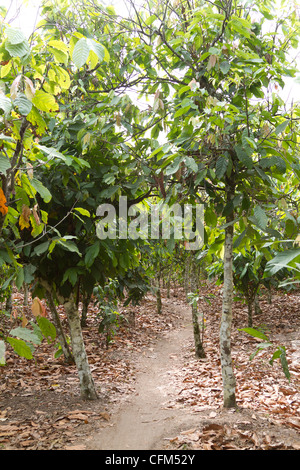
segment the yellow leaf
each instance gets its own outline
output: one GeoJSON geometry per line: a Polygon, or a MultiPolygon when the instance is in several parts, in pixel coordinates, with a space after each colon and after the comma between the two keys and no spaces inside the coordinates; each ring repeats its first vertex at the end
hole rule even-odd
{"type": "Polygon", "coordinates": [[[0,77],[2,78],[6,77],[9,73],[12,67],[12,61],[10,61],[5,65],[1,66],[1,72],[0,77]]]}
{"type": "Polygon", "coordinates": [[[19,218],[19,225],[21,230],[25,229],[23,228],[28,228],[30,227],[30,223],[25,221],[23,216],[21,213],[21,216],[19,218]]]}

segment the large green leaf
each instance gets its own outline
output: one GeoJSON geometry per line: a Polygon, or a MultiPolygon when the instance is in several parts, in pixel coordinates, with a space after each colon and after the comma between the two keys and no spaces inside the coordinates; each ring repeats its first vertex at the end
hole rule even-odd
{"type": "Polygon", "coordinates": [[[56,337],[56,328],[47,318],[39,316],[37,318],[37,322],[40,328],[42,333],[46,339],[51,338],[51,340],[54,340],[56,337]]]}
{"type": "Polygon", "coordinates": [[[32,106],[32,102],[29,100],[28,100],[26,96],[22,94],[18,94],[18,95],[14,101],[14,105],[17,107],[20,114],[26,116],[31,112],[32,106]]]}
{"type": "Polygon", "coordinates": [[[241,145],[237,145],[235,148],[237,156],[241,163],[250,169],[253,167],[253,163],[252,160],[245,150],[241,145]]]}
{"type": "Polygon", "coordinates": [[[39,337],[33,332],[27,328],[17,327],[10,331],[10,335],[11,335],[20,339],[31,342],[37,345],[39,345],[41,342],[39,337]]]}
{"type": "Polygon", "coordinates": [[[81,258],[82,255],[74,242],[68,240],[60,239],[57,243],[63,248],[68,251],[77,253],[81,258]]]}
{"type": "Polygon", "coordinates": [[[34,178],[31,181],[31,183],[35,190],[39,193],[42,198],[46,203],[50,202],[52,196],[50,192],[38,179],[34,178]]]}
{"type": "Polygon", "coordinates": [[[239,329],[239,331],[243,331],[247,333],[253,337],[261,339],[265,341],[268,341],[268,337],[262,332],[256,329],[250,327],[246,327],[246,328],[239,329]]]}
{"type": "Polygon", "coordinates": [[[10,113],[11,109],[12,109],[12,105],[11,100],[7,97],[1,94],[1,91],[0,94],[0,110],[1,108],[4,112],[6,114],[10,113]]]}
{"type": "Polygon", "coordinates": [[[105,49],[103,45],[94,40],[90,39],[87,38],[87,43],[89,47],[90,50],[94,51],[98,58],[101,63],[105,58],[105,49]]]}
{"type": "Polygon", "coordinates": [[[5,174],[6,174],[6,172],[11,166],[10,160],[4,155],[0,154],[0,173],[5,174]]]}
{"type": "Polygon", "coordinates": [[[81,38],[76,44],[73,50],[72,57],[72,59],[77,68],[79,68],[83,66],[87,61],[89,54],[90,50],[90,46],[87,42],[87,38],[81,38]]]}
{"type": "Polygon", "coordinates": [[[289,264],[293,262],[299,262],[300,260],[300,248],[296,249],[286,250],[277,254],[272,260],[268,261],[267,265],[266,265],[264,277],[271,276],[275,274],[280,270],[284,268],[288,267],[289,264]]]}
{"type": "Polygon", "coordinates": [[[278,135],[282,133],[286,128],[290,121],[289,120],[285,120],[285,121],[277,126],[275,130],[276,135],[278,135]]]}
{"type": "Polygon", "coordinates": [[[219,157],[216,163],[216,174],[217,178],[221,179],[224,175],[227,169],[228,163],[228,158],[224,157],[226,156],[223,156],[219,157]]]}
{"type": "Polygon", "coordinates": [[[13,348],[18,355],[27,359],[32,359],[33,357],[31,348],[26,344],[23,340],[11,337],[8,337],[7,340],[8,342],[13,348]]]}
{"type": "Polygon", "coordinates": [[[263,230],[266,229],[268,221],[268,218],[265,212],[260,206],[256,206],[254,209],[254,215],[256,219],[258,224],[263,230]]]}
{"type": "Polygon", "coordinates": [[[86,252],[85,259],[85,263],[87,267],[90,267],[93,263],[97,256],[98,256],[100,248],[100,244],[101,243],[97,242],[96,243],[89,247],[86,252]]]}
{"type": "Polygon", "coordinates": [[[56,101],[54,96],[49,93],[47,93],[42,90],[37,90],[32,100],[32,102],[40,111],[49,112],[58,111],[59,107],[56,101]]]}
{"type": "Polygon", "coordinates": [[[9,53],[12,57],[20,57],[21,59],[26,56],[30,54],[30,49],[28,41],[27,40],[25,41],[17,44],[13,44],[9,42],[6,42],[5,47],[5,48],[9,53]]]}
{"type": "Polygon", "coordinates": [[[23,32],[18,28],[11,27],[7,27],[5,30],[7,36],[10,43],[14,45],[17,44],[27,41],[27,40],[23,32]]]}

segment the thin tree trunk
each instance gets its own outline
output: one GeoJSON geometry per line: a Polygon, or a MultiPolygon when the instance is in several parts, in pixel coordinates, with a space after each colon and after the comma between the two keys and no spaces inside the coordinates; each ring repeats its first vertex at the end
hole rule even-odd
{"type": "Polygon", "coordinates": [[[167,274],[167,297],[169,300],[170,296],[170,290],[171,278],[172,268],[170,268],[167,274]]]}
{"type": "Polygon", "coordinates": [[[71,351],[67,342],[67,340],[62,327],[59,315],[56,308],[52,293],[45,289],[45,294],[46,298],[51,314],[52,319],[57,333],[58,340],[61,346],[63,354],[64,354],[65,362],[70,363],[70,364],[75,362],[71,351]]]}
{"type": "Polygon", "coordinates": [[[81,327],[86,327],[87,323],[87,319],[88,307],[90,303],[91,299],[91,296],[88,294],[84,295],[83,294],[82,305],[81,324],[81,327]]]}
{"type": "Polygon", "coordinates": [[[186,298],[190,290],[190,273],[191,261],[190,257],[187,257],[185,261],[184,280],[184,287],[186,296],[186,298]]]}
{"type": "Polygon", "coordinates": [[[255,314],[258,315],[262,313],[262,312],[259,302],[259,298],[257,294],[255,295],[254,304],[255,314]]]}
{"type": "Polygon", "coordinates": [[[160,314],[162,313],[162,308],[161,291],[160,285],[161,279],[161,271],[160,266],[159,266],[156,279],[157,284],[156,288],[157,308],[157,313],[160,314]]]}
{"type": "Polygon", "coordinates": [[[249,299],[248,302],[248,327],[252,327],[253,325],[253,303],[252,299],[249,299]]]}
{"type": "Polygon", "coordinates": [[[24,306],[28,306],[28,299],[29,291],[29,287],[27,283],[25,283],[23,284],[24,296],[24,300],[23,304],[24,306]]]}
{"type": "MultiPolygon", "coordinates": [[[[231,336],[232,314],[233,292],[233,281],[232,266],[233,258],[232,254],[233,250],[233,213],[226,217],[226,223],[232,223],[225,228],[224,273],[223,298],[222,313],[220,329],[220,351],[223,386],[223,403],[225,408],[231,408],[236,407],[236,398],[235,393],[236,383],[233,369],[231,353],[231,336]]],[[[230,200],[230,192],[228,195],[228,200],[230,200]]]]}
{"type": "Polygon", "coordinates": [[[82,399],[93,400],[98,398],[89,365],[84,343],[80,322],[80,318],[74,297],[71,295],[69,299],[65,299],[64,306],[68,319],[70,330],[72,345],[72,349],[79,377],[81,394],[82,399]]]}
{"type": "Polygon", "coordinates": [[[13,300],[13,296],[12,292],[11,292],[6,299],[5,310],[9,313],[13,312],[12,311],[13,300]]]}
{"type": "MultiPolygon", "coordinates": [[[[195,356],[198,358],[205,358],[205,354],[201,338],[201,333],[198,318],[198,312],[197,301],[192,301],[192,317],[193,329],[195,349],[195,356]]],[[[197,286],[198,282],[197,276],[198,272],[197,267],[194,262],[192,264],[191,281],[191,289],[194,295],[197,293],[197,286]]]]}

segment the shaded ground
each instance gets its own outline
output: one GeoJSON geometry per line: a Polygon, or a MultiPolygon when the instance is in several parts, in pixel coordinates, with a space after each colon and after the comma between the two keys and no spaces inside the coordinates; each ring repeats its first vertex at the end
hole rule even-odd
{"type": "MultiPolygon", "coordinates": [[[[233,353],[237,382],[237,397],[239,408],[236,412],[222,409],[222,388],[218,350],[218,331],[221,300],[220,289],[204,283],[201,292],[214,294],[210,305],[203,300],[198,307],[205,312],[206,324],[204,344],[207,357],[203,360],[195,360],[189,309],[180,290],[174,291],[170,299],[163,298],[163,316],[156,315],[154,298],[149,296],[140,307],[127,309],[127,315],[135,311],[135,325],[130,327],[125,325],[118,332],[113,344],[106,351],[103,338],[97,332],[97,312],[90,310],[89,325],[84,331],[86,344],[93,375],[99,391],[99,401],[85,402],[80,399],[77,375],[74,367],[65,365],[61,359],[53,360],[53,346],[45,344],[37,350],[35,363],[18,358],[11,351],[7,356],[7,366],[0,369],[0,449],[146,449],[300,449],[300,298],[296,295],[277,295],[270,306],[265,299],[261,303],[263,313],[255,318],[255,324],[264,325],[274,345],[282,344],[286,346],[291,379],[289,384],[277,360],[272,367],[269,363],[271,351],[260,353],[250,362],[249,357],[257,345],[257,341],[237,329],[246,326],[246,307],[241,302],[235,305],[233,332],[233,353]]],[[[22,297],[15,298],[15,311],[22,310],[22,297]]]]}

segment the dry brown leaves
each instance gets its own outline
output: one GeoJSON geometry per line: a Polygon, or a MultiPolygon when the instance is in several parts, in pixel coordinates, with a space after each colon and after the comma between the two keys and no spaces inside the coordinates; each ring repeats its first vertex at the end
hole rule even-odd
{"type": "MultiPolygon", "coordinates": [[[[220,363],[218,351],[218,331],[220,319],[222,297],[220,289],[211,285],[207,286],[202,287],[202,294],[214,293],[215,297],[210,306],[205,302],[201,302],[198,310],[204,312],[206,323],[204,346],[207,358],[198,360],[194,356],[192,341],[185,355],[186,361],[182,371],[173,377],[178,389],[177,398],[165,405],[172,408],[182,408],[187,407],[200,414],[205,411],[209,414],[209,410],[215,410],[215,423],[211,423],[202,429],[192,430],[181,434],[170,441],[175,448],[208,449],[276,449],[300,449],[300,297],[296,293],[289,295],[277,293],[271,304],[263,297],[261,301],[262,314],[254,316],[255,326],[264,326],[275,348],[262,351],[250,362],[250,355],[255,351],[259,341],[238,330],[247,326],[247,307],[241,302],[235,303],[232,336],[232,354],[237,384],[236,392],[238,408],[251,411],[252,430],[246,431],[239,429],[238,424],[230,425],[219,423],[218,415],[222,407],[222,383],[220,363]],[[278,360],[271,366],[269,361],[278,344],[286,347],[291,379],[288,383],[278,360]],[[294,437],[289,446],[282,440],[281,432],[284,427],[292,432],[294,437]],[[263,432],[266,426],[277,427],[277,437],[263,432]],[[258,439],[253,427],[259,428],[258,423],[262,416],[262,431],[258,439]]],[[[227,416],[229,423],[231,418],[227,416]]]]}
{"type": "MultiPolygon", "coordinates": [[[[89,310],[88,325],[83,331],[87,353],[93,377],[99,392],[99,400],[92,402],[85,402],[80,399],[79,382],[75,365],[64,364],[63,358],[54,359],[55,348],[45,342],[35,350],[34,360],[28,361],[15,355],[8,345],[6,356],[6,366],[0,368],[0,449],[16,449],[37,450],[64,449],[75,450],[79,446],[71,444],[88,433],[96,425],[106,426],[110,424],[111,410],[121,404],[134,391],[135,371],[135,358],[145,352],[155,339],[178,323],[178,317],[167,306],[164,316],[157,317],[155,299],[152,297],[145,300],[140,307],[121,309],[121,313],[128,317],[129,322],[123,322],[108,349],[104,337],[98,333],[97,309],[91,306],[89,310]],[[135,325],[132,325],[133,312],[135,317],[135,325]]],[[[32,315],[32,299],[26,308],[23,304],[23,294],[16,292],[14,296],[13,314],[11,318],[14,327],[21,323],[25,313],[27,319],[32,315]]],[[[60,306],[58,309],[63,326],[67,331],[67,322],[63,310],[60,306]]]]}
{"type": "MultiPolygon", "coordinates": [[[[290,384],[286,379],[278,361],[271,366],[269,362],[271,352],[267,350],[258,354],[250,363],[249,358],[256,347],[258,341],[237,330],[247,326],[247,309],[241,302],[235,303],[232,340],[234,366],[237,383],[237,402],[243,414],[222,415],[222,385],[218,346],[218,334],[222,299],[221,290],[213,285],[202,285],[201,294],[215,293],[215,297],[209,306],[205,301],[198,305],[205,315],[206,325],[204,345],[206,356],[204,360],[195,360],[192,339],[180,353],[185,361],[183,367],[170,374],[170,380],[176,384],[177,396],[165,404],[168,408],[187,408],[199,414],[199,428],[187,430],[170,440],[170,447],[184,449],[279,449],[300,447],[300,347],[300,298],[296,293],[292,295],[277,294],[270,306],[264,297],[261,303],[262,314],[254,319],[255,326],[264,325],[269,329],[268,334],[274,345],[281,344],[286,346],[291,378],[290,384]]],[[[95,382],[99,390],[99,400],[90,403],[84,402],[79,398],[79,383],[75,366],[65,364],[62,359],[54,359],[54,347],[45,343],[37,348],[33,362],[22,359],[9,350],[7,356],[7,366],[0,368],[0,449],[81,449],[76,443],[96,426],[110,426],[111,413],[134,392],[136,360],[165,332],[180,325],[181,318],[174,313],[174,304],[185,305],[182,290],[175,290],[170,300],[164,298],[163,315],[157,316],[155,298],[147,297],[139,307],[129,307],[123,312],[130,322],[122,324],[109,348],[105,348],[105,340],[97,331],[97,309],[89,308],[88,326],[83,332],[88,356],[95,382]]],[[[23,307],[23,296],[16,292],[14,300],[14,309],[20,319],[31,316],[31,300],[28,307],[23,307]]],[[[67,332],[67,323],[63,310],[59,309],[62,322],[67,332]]]]}

